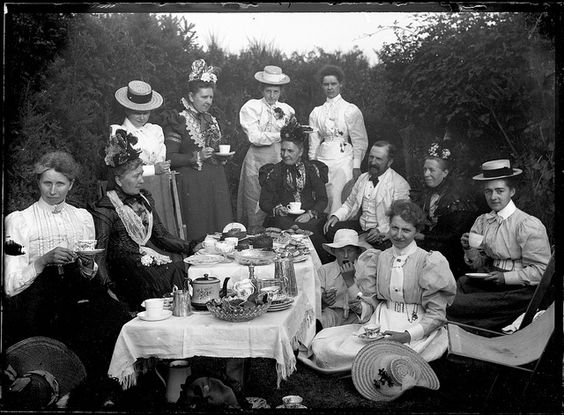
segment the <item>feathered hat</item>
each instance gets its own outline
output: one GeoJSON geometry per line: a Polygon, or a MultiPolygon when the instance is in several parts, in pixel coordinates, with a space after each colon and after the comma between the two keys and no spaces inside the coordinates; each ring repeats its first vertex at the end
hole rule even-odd
{"type": "Polygon", "coordinates": [[[138,141],[137,137],[122,129],[117,129],[114,134],[111,134],[108,145],[105,148],[105,158],[104,160],[107,165],[113,168],[120,166],[131,160],[138,159],[141,152],[133,147],[138,141]]]}
{"type": "Polygon", "coordinates": [[[210,82],[215,84],[217,81],[217,75],[219,71],[219,68],[212,66],[207,66],[204,59],[198,59],[192,63],[191,70],[189,77],[189,81],[200,80],[204,82],[210,82]]]}

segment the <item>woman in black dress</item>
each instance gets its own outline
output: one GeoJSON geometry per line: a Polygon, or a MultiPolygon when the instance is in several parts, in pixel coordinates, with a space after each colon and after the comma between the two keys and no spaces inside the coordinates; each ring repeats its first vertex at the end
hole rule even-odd
{"type": "Polygon", "coordinates": [[[121,301],[125,301],[131,310],[139,310],[144,299],[155,297],[161,297],[172,290],[174,284],[181,287],[187,275],[182,255],[189,255],[192,251],[191,243],[172,236],[163,225],[155,209],[154,201],[149,193],[141,188],[143,184],[143,163],[139,156],[139,152],[132,147],[137,139],[123,130],[117,130],[106,149],[105,161],[112,173],[106,194],[91,207],[98,239],[97,248],[106,248],[101,259],[99,272],[121,301]]]}

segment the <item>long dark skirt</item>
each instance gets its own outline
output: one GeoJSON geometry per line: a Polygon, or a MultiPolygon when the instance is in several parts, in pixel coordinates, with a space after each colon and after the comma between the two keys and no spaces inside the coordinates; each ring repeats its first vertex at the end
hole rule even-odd
{"type": "Polygon", "coordinates": [[[187,240],[195,240],[203,238],[207,234],[221,231],[229,223],[233,221],[231,198],[223,165],[216,165],[204,163],[201,171],[188,167],[180,168],[179,195],[183,220],[187,228],[187,240]]]}
{"type": "Polygon", "coordinates": [[[112,299],[104,288],[80,275],[78,268],[75,264],[63,267],[63,275],[59,275],[58,267],[47,267],[25,291],[13,297],[6,299],[4,319],[4,346],[8,346],[20,340],[34,336],[44,336],[54,338],[63,342],[79,356],[86,368],[89,378],[102,378],[106,376],[116,340],[123,325],[131,318],[124,305],[112,299]]]}
{"type": "Polygon", "coordinates": [[[464,276],[457,280],[457,292],[453,304],[447,308],[447,319],[483,328],[497,331],[513,322],[520,314],[524,313],[534,293],[536,286],[518,286],[504,285],[498,286],[493,283],[464,276]]]}

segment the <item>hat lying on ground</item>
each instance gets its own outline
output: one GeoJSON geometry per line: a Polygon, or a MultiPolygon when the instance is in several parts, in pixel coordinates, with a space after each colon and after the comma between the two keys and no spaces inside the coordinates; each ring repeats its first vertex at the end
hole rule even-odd
{"type": "Polygon", "coordinates": [[[118,89],[115,93],[116,100],[124,107],[132,110],[143,111],[149,111],[160,107],[163,102],[163,98],[158,92],[154,91],[148,83],[138,80],[134,80],[129,82],[127,86],[118,89]]]}
{"type": "Polygon", "coordinates": [[[500,159],[498,160],[494,160],[483,163],[481,167],[482,173],[473,177],[474,180],[483,181],[489,180],[493,180],[510,177],[516,176],[522,173],[522,169],[512,168],[509,159],[500,159]]]}
{"type": "Polygon", "coordinates": [[[263,71],[255,72],[255,79],[262,83],[272,85],[283,85],[289,83],[290,79],[287,75],[283,73],[281,68],[277,66],[265,66],[263,71]]]}
{"type": "Polygon", "coordinates": [[[352,378],[357,391],[366,398],[375,401],[390,401],[397,398],[408,389],[417,386],[437,390],[440,385],[438,378],[430,366],[417,352],[405,345],[394,341],[380,340],[369,344],[359,351],[353,362],[352,369],[352,378]]]}
{"type": "Polygon", "coordinates": [[[7,368],[4,373],[8,380],[7,384],[12,383],[6,390],[5,400],[7,408],[28,409],[40,409],[48,407],[70,392],[86,378],[86,371],[82,363],[76,354],[62,343],[54,339],[43,337],[30,337],[11,346],[6,352],[6,364],[7,368]]]}
{"type": "Polygon", "coordinates": [[[355,230],[349,229],[338,229],[335,234],[333,243],[323,243],[322,245],[325,250],[331,254],[333,254],[333,249],[338,248],[342,248],[346,246],[354,246],[360,248],[363,252],[366,248],[359,245],[359,238],[358,234],[355,230]]]}

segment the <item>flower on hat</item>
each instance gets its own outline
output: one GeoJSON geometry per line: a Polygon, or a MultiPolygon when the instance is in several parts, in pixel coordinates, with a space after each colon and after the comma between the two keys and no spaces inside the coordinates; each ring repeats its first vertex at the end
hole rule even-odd
{"type": "Polygon", "coordinates": [[[432,144],[428,150],[428,152],[429,156],[439,158],[445,160],[450,160],[452,155],[451,151],[447,148],[441,146],[441,144],[437,143],[432,143],[432,144]]]}
{"type": "Polygon", "coordinates": [[[105,149],[105,164],[114,168],[127,162],[128,161],[138,158],[141,151],[134,148],[133,147],[138,141],[137,137],[122,129],[118,129],[115,133],[110,136],[109,142],[105,149]]]}
{"type": "Polygon", "coordinates": [[[204,82],[210,82],[215,84],[217,81],[217,74],[218,68],[211,66],[206,65],[205,59],[198,59],[192,63],[191,72],[189,76],[189,81],[200,80],[204,82]]]}

